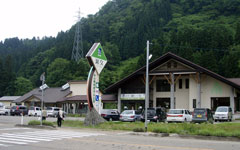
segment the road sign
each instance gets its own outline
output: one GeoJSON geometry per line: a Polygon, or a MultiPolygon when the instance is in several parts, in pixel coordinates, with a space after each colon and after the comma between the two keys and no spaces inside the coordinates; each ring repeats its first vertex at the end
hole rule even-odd
{"type": "Polygon", "coordinates": [[[90,50],[89,51],[86,56],[91,66],[92,64],[96,70],[99,75],[106,64],[107,63],[107,59],[104,52],[102,47],[100,43],[94,43],[90,50]]]}

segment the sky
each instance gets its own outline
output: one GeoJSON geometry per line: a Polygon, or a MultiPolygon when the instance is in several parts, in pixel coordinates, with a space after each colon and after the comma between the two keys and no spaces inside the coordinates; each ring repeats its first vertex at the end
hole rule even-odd
{"type": "Polygon", "coordinates": [[[101,7],[110,0],[0,0],[0,41],[4,41],[4,39],[9,38],[17,37],[21,39],[37,37],[41,38],[45,36],[51,36],[56,37],[57,33],[61,31],[66,31],[70,29],[72,25],[76,24],[79,7],[81,12],[81,17],[85,17],[90,14],[94,14],[99,11],[101,7]]]}

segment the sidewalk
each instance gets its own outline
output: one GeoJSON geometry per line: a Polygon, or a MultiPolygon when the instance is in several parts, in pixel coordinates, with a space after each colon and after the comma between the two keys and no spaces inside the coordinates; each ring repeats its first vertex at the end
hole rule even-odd
{"type": "Polygon", "coordinates": [[[240,112],[236,112],[233,116],[234,121],[236,119],[240,119],[240,112]]]}

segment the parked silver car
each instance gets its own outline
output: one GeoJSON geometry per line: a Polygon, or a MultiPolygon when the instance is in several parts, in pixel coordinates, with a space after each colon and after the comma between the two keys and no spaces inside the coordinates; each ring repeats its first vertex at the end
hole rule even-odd
{"type": "Polygon", "coordinates": [[[221,106],[217,107],[217,108],[214,115],[214,120],[217,121],[232,121],[233,116],[232,112],[232,108],[228,106],[221,106]]]}
{"type": "Polygon", "coordinates": [[[132,110],[127,110],[123,111],[120,115],[120,120],[123,121],[128,121],[132,122],[136,121],[140,121],[141,117],[141,112],[140,111],[132,110]]]}

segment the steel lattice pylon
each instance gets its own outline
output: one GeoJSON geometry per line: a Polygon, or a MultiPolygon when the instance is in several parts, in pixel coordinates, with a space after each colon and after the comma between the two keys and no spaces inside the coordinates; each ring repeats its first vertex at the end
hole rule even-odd
{"type": "Polygon", "coordinates": [[[77,21],[75,34],[73,46],[72,52],[72,56],[71,59],[77,61],[75,62],[79,62],[80,59],[83,58],[83,49],[82,36],[81,25],[80,21],[81,19],[80,14],[80,10],[79,8],[78,15],[78,19],[77,21]]]}

